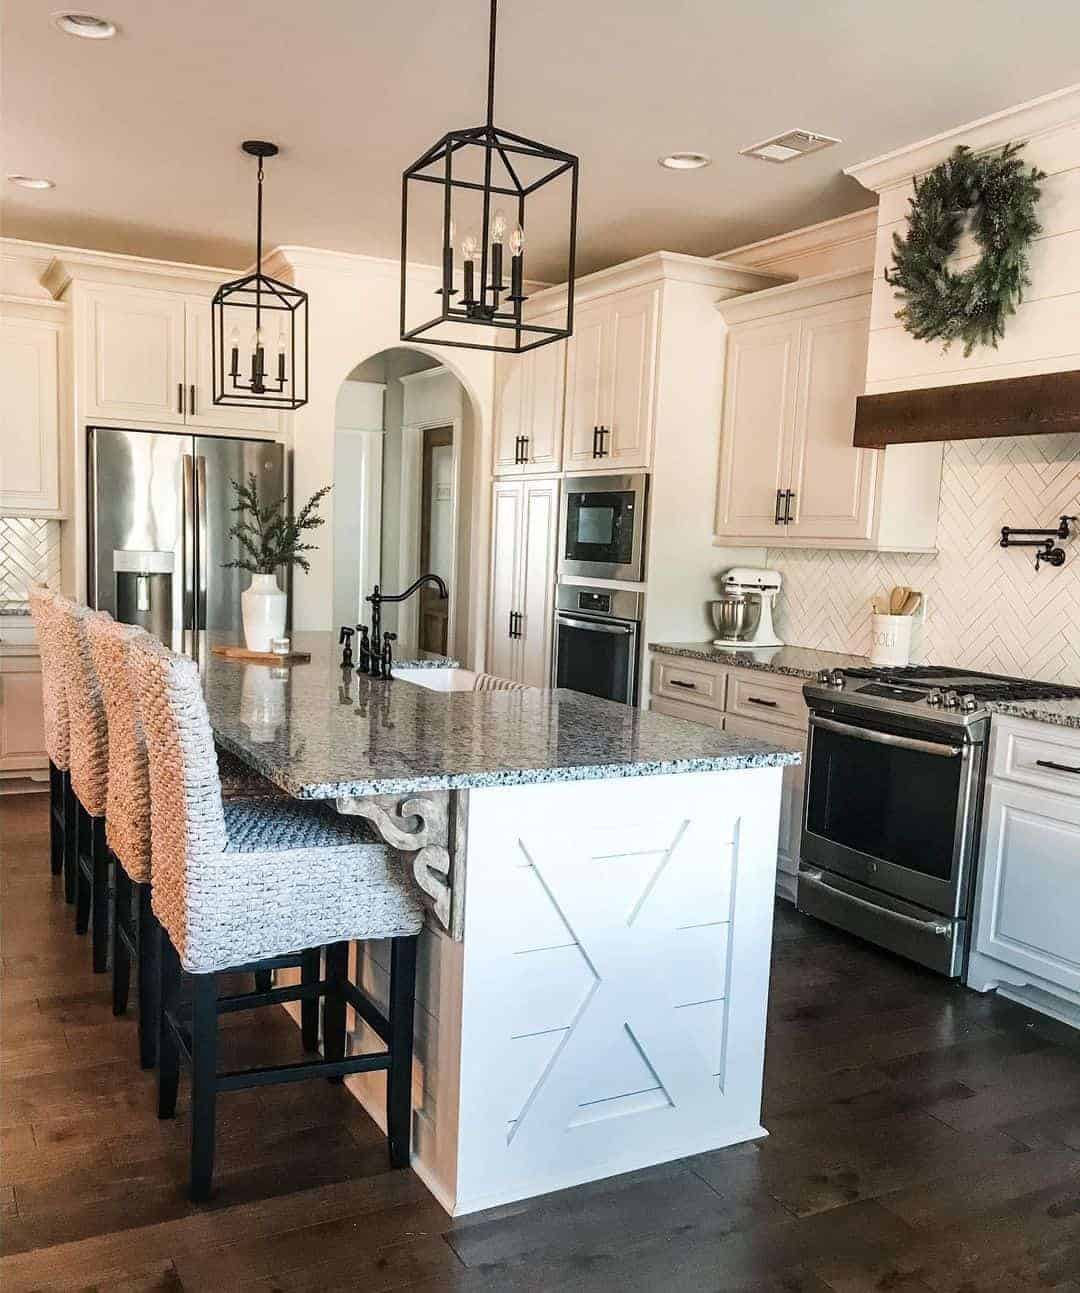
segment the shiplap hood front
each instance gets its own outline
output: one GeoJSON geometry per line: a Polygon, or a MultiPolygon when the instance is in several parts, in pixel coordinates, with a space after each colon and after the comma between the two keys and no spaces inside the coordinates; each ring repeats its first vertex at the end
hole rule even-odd
{"type": "MultiPolygon", "coordinates": [[[[854,442],[859,447],[1000,436],[1080,432],[1080,85],[1074,85],[845,170],[879,197],[866,392],[857,401],[854,442]],[[981,348],[965,359],[958,346],[947,351],[907,334],[895,316],[900,304],[884,273],[891,261],[893,233],[904,229],[914,179],[934,168],[961,143],[982,152],[1016,140],[1025,141],[1024,160],[1046,172],[1038,214],[1043,229],[1031,248],[1031,283],[998,348],[981,348]]],[[[978,250],[966,234],[959,249],[958,264],[972,263],[978,250]]]]}

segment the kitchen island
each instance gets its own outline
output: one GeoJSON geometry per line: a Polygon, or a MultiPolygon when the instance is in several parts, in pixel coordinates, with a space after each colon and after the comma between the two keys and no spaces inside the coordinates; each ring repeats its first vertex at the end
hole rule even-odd
{"type": "MultiPolygon", "coordinates": [[[[420,950],[414,1079],[414,1168],[444,1206],[455,1215],[761,1136],[760,1103],[782,769],[800,758],[793,750],[561,690],[475,692],[465,671],[377,680],[341,670],[329,635],[297,635],[295,644],[314,658],[275,677],[281,696],[252,723],[252,670],[212,656],[204,665],[204,687],[217,740],[296,798],[334,800],[339,811],[365,816],[414,873],[431,907],[420,950]]],[[[358,950],[360,981],[376,1001],[386,1001],[386,949],[369,943],[358,950]]],[[[383,1077],[372,1073],[348,1081],[375,1120],[383,1122],[383,1077]]],[[[352,1045],[362,1051],[380,1045],[360,1020],[352,1020],[352,1045]]]]}

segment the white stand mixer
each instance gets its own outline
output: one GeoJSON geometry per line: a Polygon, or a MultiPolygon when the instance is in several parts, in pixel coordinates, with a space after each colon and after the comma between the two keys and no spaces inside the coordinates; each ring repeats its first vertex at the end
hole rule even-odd
{"type": "Polygon", "coordinates": [[[777,571],[764,568],[736,567],[726,572],[721,578],[721,597],[711,602],[710,607],[718,638],[713,641],[714,647],[749,650],[783,646],[773,627],[773,603],[782,586],[782,575],[777,571]]]}

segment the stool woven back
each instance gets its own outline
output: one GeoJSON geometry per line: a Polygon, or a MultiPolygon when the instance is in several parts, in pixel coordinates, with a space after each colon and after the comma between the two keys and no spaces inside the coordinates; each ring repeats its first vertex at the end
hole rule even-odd
{"type": "Polygon", "coordinates": [[[478,673],[474,681],[473,690],[478,692],[497,691],[523,691],[527,689],[524,684],[495,675],[487,673],[478,673]]]}
{"type": "Polygon", "coordinates": [[[141,627],[118,623],[110,619],[91,617],[85,623],[92,658],[103,699],[108,729],[108,786],[106,806],[106,840],[130,879],[144,884],[150,880],[151,845],[151,822],[148,762],[145,739],[129,662],[129,645],[134,639],[150,637],[141,627]]]}
{"type": "Polygon", "coordinates": [[[57,609],[55,603],[55,594],[43,585],[33,584],[27,589],[31,612],[37,635],[42,670],[44,734],[47,753],[53,765],[62,771],[68,771],[70,758],[70,736],[67,694],[63,673],[57,609]]]}
{"type": "Polygon", "coordinates": [[[86,626],[88,619],[110,619],[107,613],[92,611],[56,594],[54,602],[59,630],[60,656],[67,697],[69,719],[71,784],[84,809],[93,817],[104,817],[106,813],[108,781],[108,732],[102,696],[90,652],[86,626]]]}

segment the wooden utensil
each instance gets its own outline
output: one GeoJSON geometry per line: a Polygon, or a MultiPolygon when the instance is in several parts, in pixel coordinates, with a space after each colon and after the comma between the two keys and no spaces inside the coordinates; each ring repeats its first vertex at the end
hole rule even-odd
{"type": "Polygon", "coordinates": [[[916,614],[922,602],[922,597],[921,593],[909,589],[907,598],[906,598],[900,612],[902,615],[909,616],[916,614]]]}
{"type": "Polygon", "coordinates": [[[897,586],[892,589],[889,604],[889,613],[893,615],[898,615],[902,613],[902,608],[912,591],[908,586],[897,586]]]}

